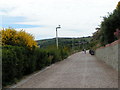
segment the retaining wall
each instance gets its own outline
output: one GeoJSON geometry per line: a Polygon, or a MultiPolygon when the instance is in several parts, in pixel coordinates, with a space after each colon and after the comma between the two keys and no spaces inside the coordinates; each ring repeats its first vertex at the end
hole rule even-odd
{"type": "MultiPolygon", "coordinates": [[[[119,67],[118,62],[120,65],[119,61],[120,63],[120,39],[112,43],[107,45],[104,47],[98,48],[96,51],[96,56],[99,60],[103,60],[105,62],[109,65],[111,66],[118,71],[118,65],[119,67]]],[[[120,71],[120,66],[119,69],[120,71]]]]}

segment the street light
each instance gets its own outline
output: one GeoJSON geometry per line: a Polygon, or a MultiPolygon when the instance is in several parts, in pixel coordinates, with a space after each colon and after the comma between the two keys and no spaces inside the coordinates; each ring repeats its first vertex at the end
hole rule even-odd
{"type": "Polygon", "coordinates": [[[57,27],[56,28],[56,44],[58,50],[58,36],[57,29],[60,29],[61,28],[60,25],[57,27]]]}

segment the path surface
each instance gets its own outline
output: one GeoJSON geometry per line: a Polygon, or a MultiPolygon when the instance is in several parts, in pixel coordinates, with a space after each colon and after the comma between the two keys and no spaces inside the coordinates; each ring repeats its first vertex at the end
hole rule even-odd
{"type": "Polygon", "coordinates": [[[15,88],[15,87],[18,88],[117,88],[118,86],[118,75],[117,71],[116,71],[109,66],[107,65],[103,62],[96,59],[95,57],[88,54],[85,54],[81,52],[74,54],[69,57],[65,60],[57,63],[51,66],[46,69],[39,72],[27,78],[16,85],[12,86],[15,88]]]}

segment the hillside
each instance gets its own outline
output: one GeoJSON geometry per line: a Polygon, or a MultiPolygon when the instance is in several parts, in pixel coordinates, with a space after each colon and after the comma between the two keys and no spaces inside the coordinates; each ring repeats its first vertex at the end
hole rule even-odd
{"type": "MultiPolygon", "coordinates": [[[[58,38],[59,43],[59,47],[67,47],[76,49],[80,48],[81,49],[85,47],[86,48],[88,48],[91,38],[89,35],[88,37],[74,38],[58,38]]],[[[56,46],[56,38],[54,38],[50,39],[38,40],[37,39],[38,44],[40,47],[41,48],[46,48],[56,46]]]]}

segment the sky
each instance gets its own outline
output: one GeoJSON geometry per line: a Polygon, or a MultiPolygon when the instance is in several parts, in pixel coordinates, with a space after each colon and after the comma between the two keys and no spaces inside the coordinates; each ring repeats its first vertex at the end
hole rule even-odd
{"type": "Polygon", "coordinates": [[[96,31],[95,28],[99,27],[100,24],[103,18],[101,18],[108,15],[108,12],[113,12],[113,11],[116,7],[117,4],[119,0],[1,0],[0,3],[0,28],[5,28],[10,27],[14,28],[18,31],[22,29],[31,34],[35,37],[35,40],[39,40],[43,39],[54,38],[56,34],[56,27],[61,24],[61,28],[59,29],[58,30],[58,36],[61,37],[83,37],[90,36],[96,31]]]}

